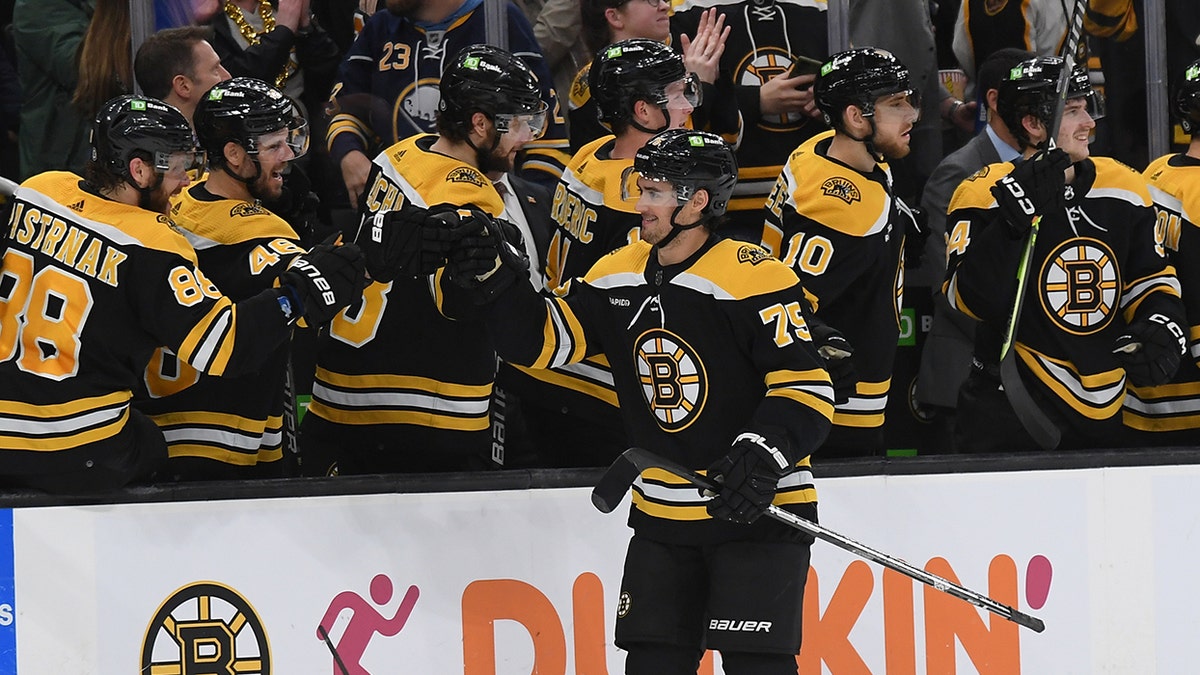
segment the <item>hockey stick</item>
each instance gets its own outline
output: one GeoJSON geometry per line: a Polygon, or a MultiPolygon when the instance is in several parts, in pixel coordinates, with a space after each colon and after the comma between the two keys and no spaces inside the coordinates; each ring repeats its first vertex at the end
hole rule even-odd
{"type": "Polygon", "coordinates": [[[332,643],[324,626],[319,624],[317,628],[319,634],[326,644],[342,674],[343,675],[349,675],[348,671],[340,656],[332,643]]]}
{"type": "MultiPolygon", "coordinates": [[[[1017,286],[1013,303],[1006,325],[1000,353],[1000,376],[1006,396],[1025,429],[1040,447],[1046,450],[1055,450],[1061,439],[1061,430],[1032,399],[1021,378],[1013,346],[1028,285],[1032,258],[1043,215],[1036,215],[1032,221],[1017,269],[1017,286]]],[[[1076,0],[1062,55],[1063,62],[1057,85],[1055,106],[1047,131],[1047,149],[1053,149],[1063,113],[1082,35],[1087,0],[1076,0]]]]}
{"type": "MultiPolygon", "coordinates": [[[[878,551],[773,505],[769,505],[765,514],[783,523],[866,559],[870,560],[932,587],[1039,633],[1045,631],[1044,623],[1039,619],[996,601],[987,596],[961,586],[900,559],[878,551]]],[[[659,469],[681,478],[703,489],[715,492],[721,488],[716,481],[691,471],[685,467],[640,448],[629,448],[616,459],[593,489],[592,502],[598,510],[608,513],[615,509],[638,476],[647,469],[659,469]]]]}

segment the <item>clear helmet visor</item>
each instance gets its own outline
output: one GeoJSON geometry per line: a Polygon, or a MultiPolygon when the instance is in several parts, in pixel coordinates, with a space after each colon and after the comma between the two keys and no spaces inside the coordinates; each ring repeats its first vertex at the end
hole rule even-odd
{"type": "Polygon", "coordinates": [[[540,106],[537,111],[526,113],[510,114],[502,113],[494,115],[494,124],[498,132],[511,135],[516,141],[527,142],[539,139],[544,135],[547,127],[548,109],[545,102],[540,102],[540,106]]]}
{"type": "Polygon", "coordinates": [[[306,121],[300,118],[296,126],[283,129],[256,137],[255,141],[256,153],[260,158],[269,160],[288,161],[303,156],[307,152],[310,140],[306,121]]]}
{"type": "Polygon", "coordinates": [[[1106,103],[1103,95],[1095,90],[1089,90],[1086,94],[1076,97],[1072,97],[1067,100],[1068,104],[1078,100],[1083,100],[1084,104],[1083,108],[1093,120],[1098,120],[1102,118],[1106,115],[1106,103]]]}
{"type": "Polygon", "coordinates": [[[621,181],[621,200],[633,207],[641,203],[651,207],[676,206],[684,204],[690,197],[686,188],[682,186],[677,186],[670,180],[664,177],[655,177],[642,174],[630,166],[623,171],[621,181]]]}
{"type": "Polygon", "coordinates": [[[873,113],[877,120],[883,122],[898,122],[914,124],[921,118],[921,98],[920,93],[914,90],[908,90],[881,97],[876,101],[873,113]]]}
{"type": "Polygon", "coordinates": [[[689,73],[686,77],[666,85],[662,90],[663,104],[668,110],[695,110],[702,102],[702,88],[698,77],[693,73],[689,73]]]}
{"type": "Polygon", "coordinates": [[[179,178],[187,175],[191,172],[202,170],[206,165],[206,152],[200,149],[169,152],[155,152],[154,160],[156,171],[175,178],[179,178]]]}

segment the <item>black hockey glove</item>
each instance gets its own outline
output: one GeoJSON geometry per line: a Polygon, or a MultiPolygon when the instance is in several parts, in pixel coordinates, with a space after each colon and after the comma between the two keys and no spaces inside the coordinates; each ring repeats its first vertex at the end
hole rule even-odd
{"type": "Polygon", "coordinates": [[[785,438],[781,435],[763,435],[747,431],[738,435],[727,455],[708,468],[707,476],[721,483],[721,491],[707,503],[707,511],[713,517],[737,523],[748,524],[753,522],[765,513],[768,506],[772,503],[779,480],[792,469],[792,463],[787,459],[785,438]]]}
{"type": "Polygon", "coordinates": [[[455,283],[474,292],[474,301],[478,304],[485,304],[505,290],[515,281],[528,279],[529,262],[521,233],[515,225],[503,219],[495,219],[482,212],[473,209],[459,212],[465,230],[469,228],[470,233],[459,240],[450,254],[446,272],[455,283]]]}
{"type": "Polygon", "coordinates": [[[1025,160],[1018,163],[1012,171],[991,188],[992,195],[996,198],[1001,216],[1008,227],[1010,236],[1015,239],[1023,238],[1029,231],[1034,217],[1039,215],[1045,217],[1056,216],[1065,213],[1065,171],[1071,164],[1069,156],[1059,148],[1046,152],[1040,152],[1025,160]]]}
{"type": "Polygon", "coordinates": [[[339,312],[359,299],[366,284],[364,259],[359,247],[353,244],[339,245],[327,241],[294,258],[287,269],[280,277],[280,288],[289,301],[294,304],[293,315],[302,315],[311,327],[327,323],[339,312]]]}
{"type": "Polygon", "coordinates": [[[810,322],[810,330],[813,342],[824,361],[824,366],[830,376],[836,404],[846,403],[855,391],[859,378],[852,360],[854,349],[839,331],[827,325],[814,320],[810,322]]]}
{"type": "Polygon", "coordinates": [[[1179,324],[1162,314],[1156,313],[1145,319],[1138,320],[1128,326],[1125,333],[1118,337],[1114,344],[1113,354],[1125,370],[1129,383],[1139,387],[1154,386],[1168,383],[1175,374],[1187,347],[1187,340],[1179,324]]]}
{"type": "Polygon", "coordinates": [[[356,240],[365,255],[367,270],[373,280],[387,282],[399,277],[416,278],[430,275],[446,263],[447,256],[457,241],[467,231],[458,227],[460,220],[455,214],[453,206],[441,205],[426,210],[407,201],[397,210],[382,212],[363,218],[356,240]]]}

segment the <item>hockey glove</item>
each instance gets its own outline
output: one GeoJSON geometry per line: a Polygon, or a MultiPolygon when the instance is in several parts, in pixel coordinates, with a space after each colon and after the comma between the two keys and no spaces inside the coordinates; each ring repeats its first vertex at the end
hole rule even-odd
{"type": "Polygon", "coordinates": [[[727,455],[710,467],[707,472],[708,476],[721,483],[721,491],[707,503],[707,511],[713,517],[737,523],[750,524],[763,515],[773,500],[779,480],[793,468],[785,453],[786,445],[782,436],[774,437],[747,431],[737,437],[727,455]]]}
{"type": "Polygon", "coordinates": [[[294,305],[293,314],[302,315],[311,327],[327,323],[341,310],[359,299],[366,284],[364,259],[359,247],[353,244],[337,245],[330,240],[325,242],[294,258],[287,269],[280,277],[280,287],[287,299],[294,305]]]}
{"type": "Polygon", "coordinates": [[[1179,324],[1162,314],[1156,313],[1145,319],[1138,320],[1128,326],[1126,332],[1117,338],[1114,344],[1113,354],[1124,369],[1131,384],[1138,387],[1154,386],[1168,383],[1174,375],[1186,351],[1187,340],[1179,324]]]}
{"type": "Polygon", "coordinates": [[[514,281],[528,278],[529,263],[521,233],[515,225],[503,219],[495,219],[477,210],[466,212],[459,210],[464,224],[472,233],[459,240],[450,254],[447,269],[451,279],[457,284],[474,292],[474,301],[478,304],[485,304],[509,287],[514,281]]]}
{"type": "Polygon", "coordinates": [[[465,234],[465,230],[457,229],[460,220],[454,213],[454,208],[444,204],[427,210],[406,201],[399,210],[387,211],[364,217],[355,241],[363,250],[368,271],[373,280],[387,282],[399,277],[416,278],[430,275],[446,263],[446,258],[456,241],[465,234]]]}
{"type": "Polygon", "coordinates": [[[826,369],[830,376],[834,394],[835,404],[846,403],[855,391],[859,378],[852,360],[854,349],[839,331],[818,321],[810,321],[810,330],[813,342],[822,358],[826,369]]]}
{"type": "Polygon", "coordinates": [[[1065,171],[1071,164],[1069,156],[1059,148],[1046,152],[1040,152],[1025,160],[1018,163],[1012,171],[991,188],[992,195],[996,198],[1000,214],[1008,228],[1010,236],[1014,239],[1021,239],[1029,232],[1034,217],[1039,215],[1045,217],[1060,215],[1065,212],[1065,171]]]}

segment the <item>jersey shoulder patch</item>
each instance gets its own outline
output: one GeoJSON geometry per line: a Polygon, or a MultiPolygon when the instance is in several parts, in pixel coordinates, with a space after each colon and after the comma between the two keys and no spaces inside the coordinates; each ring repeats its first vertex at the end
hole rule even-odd
{"type": "Polygon", "coordinates": [[[1004,176],[1011,172],[1013,168],[1012,163],[1002,162],[985,166],[961,182],[955,190],[948,207],[947,213],[966,208],[986,209],[995,205],[995,200],[990,191],[991,187],[1004,176]]]}

